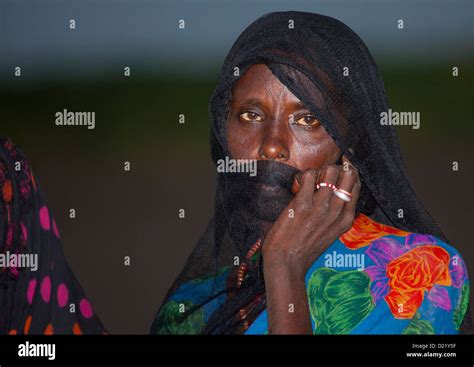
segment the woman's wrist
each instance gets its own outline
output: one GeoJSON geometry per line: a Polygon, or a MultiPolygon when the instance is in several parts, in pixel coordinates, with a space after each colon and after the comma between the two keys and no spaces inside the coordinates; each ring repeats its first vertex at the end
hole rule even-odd
{"type": "Polygon", "coordinates": [[[307,270],[305,265],[293,258],[284,254],[270,253],[268,252],[263,254],[264,274],[265,281],[281,280],[283,278],[291,283],[298,283],[302,282],[304,285],[306,272],[307,270]]]}
{"type": "Polygon", "coordinates": [[[305,281],[305,274],[299,269],[295,270],[279,257],[271,258],[267,256],[264,260],[264,277],[266,292],[268,316],[269,334],[308,334],[312,333],[305,281]]]}
{"type": "Polygon", "coordinates": [[[312,264],[306,259],[301,259],[297,254],[287,253],[269,248],[268,248],[262,252],[264,268],[264,272],[271,273],[285,274],[290,280],[295,282],[302,281],[304,282],[307,271],[312,264]]]}

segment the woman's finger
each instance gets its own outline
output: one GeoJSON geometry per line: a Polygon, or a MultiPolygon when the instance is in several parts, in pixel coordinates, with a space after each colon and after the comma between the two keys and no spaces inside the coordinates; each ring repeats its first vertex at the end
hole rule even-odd
{"type": "Polygon", "coordinates": [[[302,181],[300,189],[297,195],[298,199],[303,202],[307,205],[313,205],[313,194],[316,183],[317,175],[316,170],[310,169],[303,172],[300,179],[302,181]]]}
{"type": "Polygon", "coordinates": [[[349,170],[347,169],[352,169],[356,171],[358,171],[356,167],[352,165],[350,161],[349,161],[345,155],[342,155],[341,162],[342,160],[342,169],[345,171],[349,170]]]}
{"type": "Polygon", "coordinates": [[[353,201],[352,191],[355,184],[357,180],[357,173],[351,170],[342,172],[336,185],[337,189],[333,193],[330,203],[330,208],[338,215],[345,205],[353,201]],[[349,198],[351,200],[348,202],[338,196],[338,194],[349,198]]]}
{"type": "Polygon", "coordinates": [[[358,199],[360,194],[361,186],[361,181],[359,176],[357,176],[357,179],[355,183],[351,192],[352,196],[351,201],[345,205],[343,212],[351,214],[353,216],[354,216],[356,209],[358,199]]]}
{"type": "MultiPolygon", "coordinates": [[[[321,174],[320,178],[317,183],[322,184],[332,185],[336,186],[340,174],[340,170],[337,166],[333,165],[329,165],[325,167],[324,173],[321,174]]],[[[321,206],[329,207],[329,203],[332,195],[333,195],[333,189],[328,186],[321,186],[318,190],[314,192],[313,198],[313,202],[318,206],[323,205],[321,206]]]]}
{"type": "MultiPolygon", "coordinates": [[[[345,194],[352,200],[352,191],[355,184],[358,178],[358,172],[356,168],[349,162],[344,155],[342,158],[343,165],[341,167],[341,173],[338,181],[336,185],[337,189],[340,193],[345,194]]],[[[331,208],[335,213],[339,214],[342,209],[347,202],[335,194],[332,196],[330,204],[331,208]]]]}

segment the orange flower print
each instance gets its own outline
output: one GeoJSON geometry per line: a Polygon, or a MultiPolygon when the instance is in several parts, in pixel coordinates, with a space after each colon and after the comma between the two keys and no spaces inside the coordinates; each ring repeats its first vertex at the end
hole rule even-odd
{"type": "Polygon", "coordinates": [[[82,333],[82,331],[78,323],[76,321],[73,326],[73,334],[76,335],[81,335],[82,333]]]}
{"type": "Polygon", "coordinates": [[[45,329],[44,331],[44,335],[52,335],[54,334],[54,330],[53,326],[49,323],[45,329]]]}
{"type": "Polygon", "coordinates": [[[31,179],[32,184],[34,189],[37,190],[36,182],[35,177],[32,171],[30,171],[31,179]]]}
{"type": "Polygon", "coordinates": [[[13,190],[11,181],[10,180],[6,180],[4,184],[2,189],[3,191],[3,195],[5,203],[7,203],[7,204],[11,202],[13,194],[13,190]]]}
{"type": "Polygon", "coordinates": [[[354,221],[351,229],[343,234],[339,239],[349,249],[355,250],[368,245],[375,240],[388,235],[405,236],[409,234],[409,232],[403,231],[374,221],[368,217],[360,213],[354,221]]]}
{"type": "Polygon", "coordinates": [[[420,306],[423,300],[425,291],[429,291],[435,285],[451,286],[451,281],[449,270],[450,257],[447,251],[441,247],[437,246],[426,245],[417,247],[391,261],[387,267],[386,273],[389,280],[389,284],[390,290],[384,298],[395,318],[400,319],[412,318],[420,306]]]}
{"type": "Polygon", "coordinates": [[[32,321],[32,317],[33,316],[29,315],[26,320],[25,322],[24,329],[24,334],[28,334],[31,326],[32,321]]]}

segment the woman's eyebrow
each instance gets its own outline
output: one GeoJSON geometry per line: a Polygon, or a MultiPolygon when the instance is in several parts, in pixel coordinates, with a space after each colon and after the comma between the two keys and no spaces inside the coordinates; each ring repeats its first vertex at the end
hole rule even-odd
{"type": "Polygon", "coordinates": [[[300,101],[296,101],[298,102],[292,102],[291,105],[293,108],[298,109],[304,109],[308,108],[300,101]]]}
{"type": "Polygon", "coordinates": [[[259,99],[255,98],[249,98],[242,100],[238,101],[239,104],[244,105],[252,105],[256,106],[260,108],[264,107],[264,105],[259,99]]]}
{"type": "MultiPolygon", "coordinates": [[[[238,101],[239,104],[243,104],[254,105],[258,107],[262,107],[265,105],[259,99],[255,98],[249,98],[247,99],[246,99],[238,101]]],[[[303,109],[307,107],[301,101],[291,102],[291,106],[296,109],[303,109]]]]}

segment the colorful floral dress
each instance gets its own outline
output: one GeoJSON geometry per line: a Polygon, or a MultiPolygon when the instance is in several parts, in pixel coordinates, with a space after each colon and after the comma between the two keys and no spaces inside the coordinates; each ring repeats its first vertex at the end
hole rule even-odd
{"type": "MultiPolygon", "coordinates": [[[[305,277],[312,325],[314,334],[457,334],[467,308],[469,296],[469,282],[466,267],[460,254],[451,246],[430,235],[410,233],[378,223],[364,215],[359,215],[350,230],[337,239],[312,265],[305,277]]],[[[205,304],[184,323],[173,323],[179,316],[180,309],[202,304],[207,294],[225,286],[231,268],[223,268],[218,277],[210,278],[203,277],[184,284],[174,292],[159,314],[160,324],[166,326],[157,333],[191,334],[200,332],[214,311],[225,303],[225,293],[205,304]]],[[[267,311],[263,310],[247,330],[245,334],[264,334],[268,333],[267,311]]]]}

